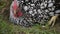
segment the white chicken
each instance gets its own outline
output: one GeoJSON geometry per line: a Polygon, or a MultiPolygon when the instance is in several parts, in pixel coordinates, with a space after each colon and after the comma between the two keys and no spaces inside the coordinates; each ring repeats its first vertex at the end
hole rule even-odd
{"type": "Polygon", "coordinates": [[[10,8],[10,18],[9,18],[13,23],[15,21],[18,25],[19,18],[16,18],[14,15],[15,10],[16,10],[19,5],[19,1],[15,0],[14,0],[11,5],[10,8]],[[15,6],[15,7],[14,8],[14,6],[15,6]]]}

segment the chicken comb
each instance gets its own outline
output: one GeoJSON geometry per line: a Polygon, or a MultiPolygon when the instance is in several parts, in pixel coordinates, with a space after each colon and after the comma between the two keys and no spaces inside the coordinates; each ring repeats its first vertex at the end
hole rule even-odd
{"type": "Polygon", "coordinates": [[[18,1],[14,0],[13,9],[16,10],[18,6],[17,7],[17,2],[18,1]]]}

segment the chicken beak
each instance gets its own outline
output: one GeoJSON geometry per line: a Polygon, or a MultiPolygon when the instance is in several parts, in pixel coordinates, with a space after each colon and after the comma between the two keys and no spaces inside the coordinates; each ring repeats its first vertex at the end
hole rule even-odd
{"type": "Polygon", "coordinates": [[[16,10],[14,10],[14,14],[16,14],[16,10]]]}

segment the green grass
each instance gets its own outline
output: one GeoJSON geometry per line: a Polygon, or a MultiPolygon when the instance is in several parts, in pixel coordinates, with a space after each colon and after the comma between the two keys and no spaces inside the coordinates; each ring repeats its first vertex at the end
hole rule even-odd
{"type": "Polygon", "coordinates": [[[44,28],[37,24],[34,25],[34,26],[27,28],[26,27],[22,27],[19,25],[15,25],[12,23],[2,19],[5,17],[0,16],[0,34],[57,34],[54,28],[50,29],[48,27],[44,27],[44,28]]]}

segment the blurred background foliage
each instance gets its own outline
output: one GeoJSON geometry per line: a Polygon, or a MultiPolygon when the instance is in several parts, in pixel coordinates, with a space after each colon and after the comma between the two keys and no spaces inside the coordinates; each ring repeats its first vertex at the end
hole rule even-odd
{"type": "Polygon", "coordinates": [[[13,0],[0,0],[0,14],[2,14],[6,11],[4,10],[9,10],[10,5],[12,1],[13,0]]]}
{"type": "Polygon", "coordinates": [[[7,5],[6,4],[4,1],[4,0],[0,0],[0,10],[7,5]]]}

